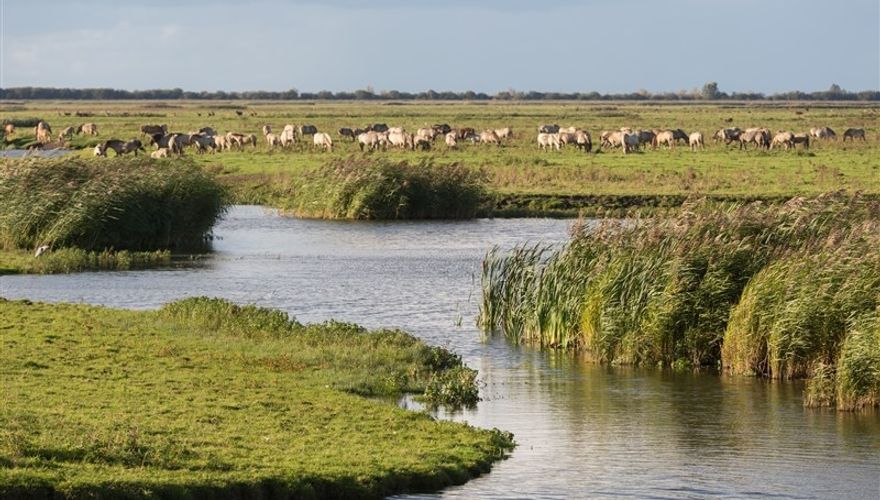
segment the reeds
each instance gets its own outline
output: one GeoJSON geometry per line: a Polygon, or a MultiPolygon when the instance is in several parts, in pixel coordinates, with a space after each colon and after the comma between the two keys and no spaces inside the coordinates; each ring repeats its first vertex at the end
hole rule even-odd
{"type": "Polygon", "coordinates": [[[152,250],[184,247],[199,243],[223,213],[226,205],[226,191],[211,177],[190,161],[157,162],[146,158],[117,158],[97,160],[67,157],[58,159],[8,160],[0,164],[0,249],[30,248],[45,245],[55,248],[68,247],[99,251],[109,248],[120,250],[152,250]]]}
{"type": "Polygon", "coordinates": [[[483,299],[479,323],[486,331],[499,330],[513,340],[547,347],[579,349],[604,363],[712,366],[722,365],[733,372],[779,378],[813,377],[820,365],[836,373],[837,405],[846,408],[876,404],[880,376],[864,375],[880,368],[866,348],[874,337],[852,328],[866,314],[874,314],[880,297],[880,203],[838,193],[811,199],[796,198],[782,205],[746,204],[719,205],[702,200],[689,201],[677,217],[608,221],[592,232],[579,231],[565,248],[553,251],[537,247],[520,247],[503,256],[493,249],[483,262],[483,299]],[[859,356],[847,354],[846,344],[859,356]]]}
{"type": "Polygon", "coordinates": [[[307,217],[341,219],[457,219],[474,217],[483,196],[484,175],[457,163],[436,164],[431,161],[422,161],[418,163],[398,162],[385,158],[374,159],[349,157],[306,171],[297,179],[293,188],[293,211],[298,215],[307,217]]]}

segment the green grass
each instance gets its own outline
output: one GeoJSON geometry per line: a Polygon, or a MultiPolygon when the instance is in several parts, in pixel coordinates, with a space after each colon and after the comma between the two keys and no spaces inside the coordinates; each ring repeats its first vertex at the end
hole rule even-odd
{"type": "Polygon", "coordinates": [[[687,203],[676,216],[608,222],[594,231],[577,230],[570,244],[554,252],[540,247],[520,247],[507,254],[491,251],[484,260],[482,275],[483,298],[479,322],[486,331],[500,331],[516,342],[537,344],[547,348],[578,349],[602,363],[672,366],[722,366],[733,373],[789,379],[817,377],[807,398],[807,404],[835,404],[843,410],[880,403],[876,395],[880,387],[880,349],[872,326],[880,299],[880,202],[837,192],[813,199],[795,198],[784,204],[719,204],[705,200],[687,203]]]}
{"type": "Polygon", "coordinates": [[[231,130],[259,134],[261,126],[268,123],[278,130],[286,123],[311,123],[334,136],[334,153],[321,153],[302,143],[291,151],[271,150],[262,141],[255,150],[200,156],[195,161],[218,173],[225,182],[234,186],[237,202],[294,205],[288,185],[304,173],[352,155],[362,156],[356,145],[336,136],[337,128],[383,122],[412,130],[433,123],[483,128],[512,126],[517,136],[503,147],[466,145],[453,152],[439,140],[432,152],[389,151],[363,155],[413,164],[431,161],[436,165],[459,164],[485,172],[487,215],[575,214],[584,207],[593,210],[679,205],[687,196],[696,193],[729,200],[778,199],[844,189],[880,195],[880,164],[876,161],[880,116],[873,104],[773,103],[674,105],[647,103],[316,103],[236,102],[247,110],[240,118],[227,103],[183,102],[108,102],[28,102],[8,114],[10,118],[44,117],[56,129],[89,121],[99,124],[100,138],[76,136],[71,145],[85,148],[111,136],[126,139],[137,135],[140,124],[167,123],[172,130],[185,132],[209,125],[223,132],[231,130]],[[761,126],[805,132],[814,126],[829,125],[840,134],[847,127],[864,127],[868,135],[867,143],[814,142],[810,151],[744,151],[708,142],[706,151],[692,152],[684,148],[625,155],[610,151],[586,154],[577,151],[541,152],[535,144],[536,126],[547,122],[587,128],[597,144],[599,132],[626,126],[641,128],[681,128],[689,132],[701,130],[708,140],[717,128],[761,126]],[[57,116],[77,111],[96,113],[90,117],[57,116]]]}
{"type": "Polygon", "coordinates": [[[91,251],[110,249],[143,251],[184,247],[200,243],[223,213],[226,205],[226,193],[211,175],[186,160],[159,162],[145,158],[133,159],[129,158],[94,161],[66,157],[57,159],[6,160],[0,164],[0,249],[33,249],[44,244],[54,249],[73,247],[91,251]]]}
{"type": "Polygon", "coordinates": [[[167,305],[158,311],[139,312],[78,305],[55,305],[0,301],[0,496],[23,498],[258,498],[267,497],[346,498],[379,497],[403,491],[434,490],[484,472],[511,447],[511,436],[497,431],[485,431],[407,411],[372,397],[395,397],[406,391],[448,396],[468,393],[474,379],[451,382],[467,372],[458,357],[399,331],[367,331],[350,324],[300,325],[281,312],[195,297],[167,305]]]}
{"type": "Polygon", "coordinates": [[[62,248],[34,258],[33,252],[20,250],[0,250],[0,275],[7,274],[53,274],[103,270],[127,270],[152,268],[171,265],[172,258],[170,250],[160,250],[149,252],[127,251],[128,250],[114,251],[107,250],[99,251],[88,251],[76,248],[62,248]]]}

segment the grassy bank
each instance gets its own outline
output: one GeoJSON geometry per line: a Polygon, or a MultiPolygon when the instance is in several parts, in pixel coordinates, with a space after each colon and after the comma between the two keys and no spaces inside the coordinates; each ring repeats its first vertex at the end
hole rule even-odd
{"type": "Polygon", "coordinates": [[[195,248],[201,245],[215,223],[224,212],[227,200],[227,192],[212,176],[193,163],[185,160],[162,162],[141,158],[94,160],[66,157],[57,159],[6,160],[0,163],[0,268],[8,272],[33,272],[44,273],[142,268],[166,265],[170,262],[169,250],[195,248]],[[35,249],[42,246],[49,247],[40,257],[32,257],[35,249]]]}
{"type": "Polygon", "coordinates": [[[313,498],[379,497],[402,491],[431,490],[463,481],[488,469],[512,445],[508,435],[435,420],[365,396],[394,397],[407,390],[454,402],[475,395],[474,380],[457,356],[398,331],[369,332],[350,324],[301,325],[278,311],[238,306],[216,299],[192,298],[167,305],[158,311],[139,312],[75,305],[55,305],[0,301],[0,376],[4,380],[0,402],[0,496],[34,498],[218,498],[306,497],[313,498]]]}
{"type": "Polygon", "coordinates": [[[813,199],[795,198],[784,204],[717,204],[706,200],[689,203],[677,216],[607,223],[595,230],[579,229],[566,247],[555,251],[539,247],[521,247],[508,254],[490,253],[484,261],[482,274],[483,294],[480,321],[486,330],[501,330],[513,340],[553,348],[580,349],[602,363],[680,366],[722,366],[734,373],[781,378],[812,378],[810,404],[835,404],[843,410],[880,403],[880,348],[875,327],[880,301],[880,202],[859,196],[832,194],[813,199]]]}
{"type": "Polygon", "coordinates": [[[35,257],[31,251],[0,250],[0,275],[7,274],[53,274],[100,270],[125,270],[153,268],[171,265],[172,257],[169,250],[160,250],[149,252],[129,251],[125,250],[117,251],[88,251],[76,248],[64,248],[35,257]]]}
{"type": "Polygon", "coordinates": [[[692,104],[551,102],[547,103],[435,103],[355,102],[351,103],[205,102],[125,102],[26,102],[9,111],[9,118],[28,120],[43,116],[56,129],[89,121],[97,124],[102,136],[74,136],[71,146],[86,148],[108,137],[127,139],[138,135],[140,124],[167,123],[172,131],[184,132],[210,126],[222,132],[231,131],[257,134],[259,146],[240,152],[195,156],[195,161],[218,174],[233,190],[236,202],[261,203],[279,207],[296,205],[287,186],[315,168],[349,158],[379,158],[391,164],[458,164],[485,173],[484,215],[575,215],[584,208],[593,213],[637,207],[665,207],[696,193],[717,199],[772,200],[844,189],[880,195],[880,165],[876,162],[880,115],[876,106],[868,103],[742,103],[692,104]],[[626,155],[608,150],[586,154],[570,148],[559,152],[541,152],[535,143],[536,126],[545,123],[577,126],[590,131],[597,145],[599,132],[627,126],[637,128],[681,128],[688,132],[701,131],[708,140],[706,150],[694,152],[685,147],[626,155]],[[432,151],[388,151],[362,155],[355,144],[337,135],[338,127],[361,127],[378,121],[414,130],[427,124],[442,123],[479,130],[511,126],[516,136],[501,147],[464,144],[453,150],[438,140],[432,151]],[[866,128],[867,142],[813,141],[809,150],[745,151],[711,142],[711,135],[721,127],[756,127],[803,132],[818,126],[830,126],[840,134],[848,127],[866,128]],[[285,124],[312,124],[334,136],[334,153],[323,153],[302,142],[290,150],[270,149],[262,139],[260,129],[267,123],[277,131],[285,124]]]}

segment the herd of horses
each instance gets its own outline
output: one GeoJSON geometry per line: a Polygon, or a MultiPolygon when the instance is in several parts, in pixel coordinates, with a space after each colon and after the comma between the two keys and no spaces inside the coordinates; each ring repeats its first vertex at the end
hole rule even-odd
{"type": "MultiPolygon", "coordinates": [[[[479,131],[471,127],[453,127],[446,123],[422,127],[411,133],[403,127],[391,127],[384,123],[373,123],[362,128],[342,127],[337,130],[338,139],[357,143],[360,151],[375,151],[390,148],[416,150],[430,150],[439,138],[449,149],[455,149],[464,143],[501,145],[515,137],[511,127],[489,128],[479,131]]],[[[183,154],[188,147],[199,153],[243,150],[249,146],[256,149],[259,141],[256,134],[236,132],[219,133],[210,126],[188,132],[170,132],[167,125],[149,124],[140,127],[141,136],[148,146],[155,148],[149,155],[159,158],[183,154]]],[[[625,154],[650,148],[655,149],[662,148],[675,149],[677,145],[687,146],[694,151],[705,148],[705,141],[702,131],[687,133],[681,129],[636,129],[625,127],[618,130],[600,132],[598,148],[618,149],[625,154]]],[[[792,149],[798,145],[809,149],[811,139],[836,140],[837,134],[829,126],[811,128],[808,132],[778,131],[774,133],[763,127],[742,129],[735,127],[720,129],[711,136],[714,142],[745,149],[752,145],[756,148],[772,149],[777,148],[792,149]]],[[[322,151],[332,151],[334,142],[329,133],[319,131],[315,125],[305,124],[297,126],[287,123],[277,134],[269,124],[262,126],[261,133],[269,149],[290,148],[299,142],[305,142],[322,151]]],[[[537,128],[537,145],[542,150],[560,150],[568,145],[588,153],[593,149],[593,139],[588,131],[574,126],[561,127],[557,124],[545,124],[537,128]]],[[[128,140],[109,139],[96,145],[93,151],[95,156],[106,156],[111,149],[118,155],[146,153],[145,144],[139,137],[128,140]]],[[[97,124],[85,123],[76,127],[68,126],[58,134],[59,144],[77,134],[98,135],[97,124]]],[[[52,129],[46,121],[39,121],[33,130],[38,146],[52,142],[52,129]]],[[[842,135],[843,141],[861,139],[866,140],[864,128],[847,128],[842,135]]],[[[13,124],[6,124],[3,130],[7,136],[15,131],[13,124]]]]}

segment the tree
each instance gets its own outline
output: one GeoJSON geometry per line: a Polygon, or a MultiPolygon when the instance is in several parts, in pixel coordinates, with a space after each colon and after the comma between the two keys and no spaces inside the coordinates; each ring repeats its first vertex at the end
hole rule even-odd
{"type": "Polygon", "coordinates": [[[708,100],[719,99],[720,95],[717,82],[707,82],[703,87],[701,93],[701,98],[708,100]]]}

